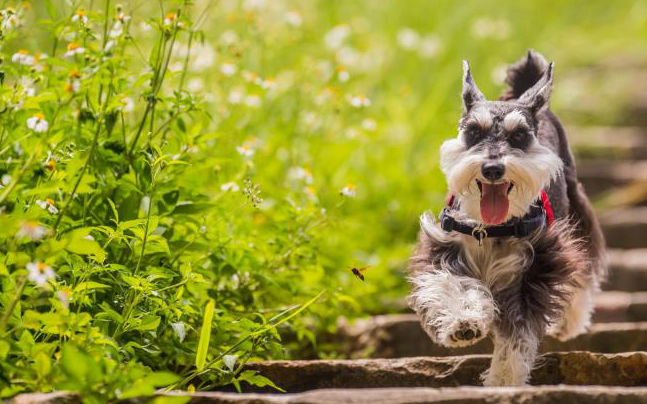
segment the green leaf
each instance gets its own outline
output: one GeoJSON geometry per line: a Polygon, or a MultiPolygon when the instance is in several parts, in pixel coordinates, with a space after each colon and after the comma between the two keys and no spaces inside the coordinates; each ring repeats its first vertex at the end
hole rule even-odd
{"type": "Polygon", "coordinates": [[[34,366],[36,371],[40,378],[43,378],[49,374],[51,370],[52,366],[51,360],[50,356],[43,352],[39,352],[34,359],[34,366]]]}
{"type": "Polygon", "coordinates": [[[311,305],[321,297],[325,292],[325,288],[317,295],[307,302],[300,306],[294,307],[286,310],[273,318],[268,325],[259,330],[254,334],[260,334],[277,327],[281,324],[291,319],[299,314],[311,305]],[[281,318],[282,315],[295,309],[297,310],[285,317],[281,318]],[[278,321],[274,322],[275,319],[279,319],[278,321]]]}
{"type": "Polygon", "coordinates": [[[209,344],[211,333],[211,325],[213,317],[215,302],[210,299],[206,306],[205,311],[198,347],[196,353],[196,358],[195,362],[197,370],[200,371],[204,368],[206,360],[209,344]]]}
{"type": "Polygon", "coordinates": [[[212,203],[201,203],[181,202],[175,207],[171,214],[191,214],[200,213],[211,209],[215,207],[216,205],[212,203]]]}
{"type": "Polygon", "coordinates": [[[56,13],[56,7],[53,3],[52,0],[45,0],[45,6],[47,10],[48,14],[50,18],[55,19],[57,14],[56,13]]]}
{"type": "Polygon", "coordinates": [[[90,234],[91,228],[81,228],[73,231],[68,234],[65,239],[66,240],[65,249],[71,252],[82,255],[89,255],[96,261],[101,263],[105,260],[106,252],[101,248],[100,244],[90,237],[88,237],[90,234]]]}
{"type": "Polygon", "coordinates": [[[180,377],[172,372],[161,371],[159,372],[155,372],[148,374],[145,378],[145,382],[155,387],[164,387],[172,384],[180,380],[180,377]]]}
{"type": "Polygon", "coordinates": [[[87,380],[87,376],[93,366],[98,366],[90,356],[83,353],[75,346],[68,343],[62,347],[61,364],[64,372],[73,379],[82,384],[87,380]]]}
{"type": "Polygon", "coordinates": [[[82,282],[77,285],[74,289],[74,292],[85,292],[89,290],[108,288],[110,288],[110,286],[96,282],[90,281],[86,282],[82,282]]]}
{"type": "Polygon", "coordinates": [[[152,315],[146,315],[140,319],[139,324],[132,329],[141,331],[156,330],[160,323],[160,317],[152,315]]]}
{"type": "Polygon", "coordinates": [[[245,381],[250,384],[254,386],[261,387],[269,386],[281,392],[285,392],[286,391],[277,386],[269,379],[259,374],[254,370],[246,370],[239,375],[237,379],[240,381],[245,381]]]}

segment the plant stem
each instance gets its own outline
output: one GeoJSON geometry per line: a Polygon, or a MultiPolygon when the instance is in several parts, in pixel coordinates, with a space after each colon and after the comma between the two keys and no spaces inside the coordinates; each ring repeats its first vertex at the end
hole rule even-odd
{"type": "MultiPolygon", "coordinates": [[[[53,231],[56,232],[61,221],[68,209],[73,200],[73,199],[89,165],[90,165],[96,146],[98,142],[98,138],[102,127],[101,122],[97,122],[97,126],[92,142],[88,156],[85,163],[82,168],[78,178],[65,204],[62,208],[53,227],[53,231]]],[[[110,127],[114,129],[114,125],[110,127]]]]}
{"type": "Polygon", "coordinates": [[[0,318],[0,336],[3,336],[6,328],[6,325],[15,307],[21,296],[23,291],[26,284],[26,278],[23,278],[17,288],[15,295],[3,314],[2,318],[0,318]]]}
{"type": "Polygon", "coordinates": [[[145,251],[146,244],[147,244],[149,225],[150,221],[150,217],[152,209],[152,204],[153,198],[152,195],[149,199],[148,207],[147,212],[147,217],[145,225],[144,237],[142,243],[142,247],[134,273],[135,275],[138,271],[145,251]]]}
{"type": "Polygon", "coordinates": [[[188,68],[191,52],[192,43],[194,35],[194,31],[192,29],[189,33],[189,38],[187,48],[187,54],[185,59],[184,62],[183,70],[180,79],[178,88],[181,92],[183,87],[188,68]]]}

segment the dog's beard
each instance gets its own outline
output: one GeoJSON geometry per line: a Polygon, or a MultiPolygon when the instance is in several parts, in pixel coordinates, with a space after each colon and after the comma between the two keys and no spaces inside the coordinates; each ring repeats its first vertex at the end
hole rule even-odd
{"type": "Polygon", "coordinates": [[[488,203],[483,203],[483,184],[488,182],[481,176],[481,167],[488,159],[485,151],[476,147],[468,149],[460,136],[443,143],[441,147],[441,167],[446,176],[450,192],[461,199],[461,211],[472,219],[489,224],[496,224],[517,217],[522,217],[528,212],[530,207],[539,197],[541,192],[562,170],[562,161],[557,155],[534,139],[532,144],[524,151],[506,146],[500,161],[505,167],[505,174],[497,189],[491,188],[485,191],[496,193],[488,203]],[[503,202],[507,191],[507,206],[494,206],[503,202]],[[504,189],[505,183],[509,183],[508,188],[504,189]]]}

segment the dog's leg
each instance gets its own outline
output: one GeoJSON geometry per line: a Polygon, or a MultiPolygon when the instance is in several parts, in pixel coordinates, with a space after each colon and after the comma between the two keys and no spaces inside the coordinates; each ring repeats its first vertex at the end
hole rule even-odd
{"type": "Polygon", "coordinates": [[[548,332],[552,336],[561,341],[565,341],[573,338],[585,332],[591,324],[591,316],[594,309],[593,296],[599,289],[596,281],[585,282],[587,283],[582,287],[578,287],[571,296],[570,303],[564,310],[563,316],[556,323],[552,325],[548,332]]]}
{"type": "Polygon", "coordinates": [[[531,331],[527,330],[521,330],[509,335],[495,328],[494,335],[494,349],[490,368],[482,375],[482,379],[485,386],[518,386],[523,385],[527,382],[537,356],[539,341],[539,336],[531,331]]]}
{"type": "Polygon", "coordinates": [[[471,345],[485,337],[489,332],[495,311],[493,299],[488,289],[478,280],[470,277],[453,275],[447,271],[437,271],[416,273],[410,278],[414,286],[413,292],[409,300],[410,307],[418,314],[423,328],[435,343],[448,347],[462,347],[471,345]]]}

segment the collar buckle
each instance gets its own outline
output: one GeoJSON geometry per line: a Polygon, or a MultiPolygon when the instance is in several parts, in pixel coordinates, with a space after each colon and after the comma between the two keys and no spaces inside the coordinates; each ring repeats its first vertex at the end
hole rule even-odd
{"type": "Polygon", "coordinates": [[[481,248],[483,239],[487,238],[488,234],[484,224],[482,223],[481,223],[475,227],[472,231],[472,235],[478,242],[479,248],[480,246],[481,248]]]}

